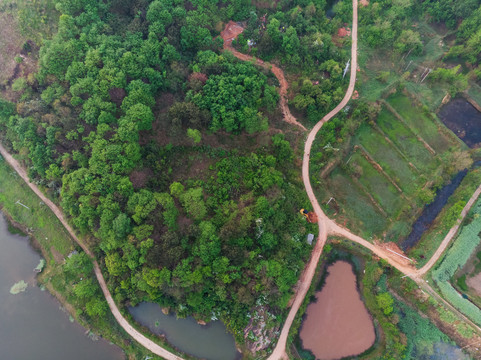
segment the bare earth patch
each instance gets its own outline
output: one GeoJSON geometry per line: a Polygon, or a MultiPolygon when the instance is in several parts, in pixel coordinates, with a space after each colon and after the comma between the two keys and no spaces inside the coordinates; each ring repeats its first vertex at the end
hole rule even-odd
{"type": "Polygon", "coordinates": [[[20,54],[24,40],[17,29],[17,24],[12,15],[0,13],[0,30],[1,28],[0,37],[0,85],[5,85],[13,74],[17,64],[14,59],[14,57],[20,54]]]}
{"type": "Polygon", "coordinates": [[[26,43],[26,39],[21,35],[18,29],[18,24],[12,15],[0,12],[0,95],[4,98],[10,101],[17,101],[20,95],[11,91],[10,86],[14,80],[20,77],[27,77],[31,72],[36,72],[37,64],[37,59],[32,57],[32,53],[38,53],[38,47],[31,41],[27,41],[31,48],[31,53],[23,49],[23,45],[26,43]],[[22,60],[18,63],[15,60],[16,56],[22,60]]]}
{"type": "Polygon", "coordinates": [[[466,280],[466,284],[475,291],[478,296],[481,296],[481,273],[478,273],[478,274],[472,277],[467,278],[466,280]]]}

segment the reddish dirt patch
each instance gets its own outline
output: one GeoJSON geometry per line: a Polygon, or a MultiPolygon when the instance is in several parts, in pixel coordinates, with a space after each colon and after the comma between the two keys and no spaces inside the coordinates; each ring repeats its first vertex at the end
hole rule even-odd
{"type": "Polygon", "coordinates": [[[239,34],[241,34],[244,30],[244,28],[238,24],[232,21],[229,21],[220,35],[224,41],[224,49],[229,48],[230,48],[233,40],[237,38],[239,34]]]}
{"type": "Polygon", "coordinates": [[[50,249],[52,256],[53,256],[56,263],[61,264],[63,263],[65,259],[62,254],[55,249],[56,248],[52,246],[50,249]]]}
{"type": "Polygon", "coordinates": [[[124,89],[120,88],[113,88],[109,90],[109,94],[111,101],[115,103],[118,107],[120,107],[123,101],[123,100],[127,95],[126,91],[124,89]]]}
{"type": "Polygon", "coordinates": [[[144,168],[146,169],[138,170],[134,170],[129,176],[130,181],[131,181],[134,188],[137,189],[145,187],[145,186],[150,178],[153,174],[152,170],[148,168],[144,168]]]}
{"type": "Polygon", "coordinates": [[[360,4],[365,7],[369,5],[369,0],[360,0],[360,4]]]}

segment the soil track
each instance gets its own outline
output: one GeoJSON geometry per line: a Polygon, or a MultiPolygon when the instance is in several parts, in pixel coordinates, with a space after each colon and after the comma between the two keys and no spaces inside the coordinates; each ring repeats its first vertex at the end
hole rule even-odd
{"type": "MultiPolygon", "coordinates": [[[[271,71],[275,75],[279,82],[280,86],[279,90],[280,100],[280,107],[285,121],[301,128],[302,130],[307,131],[307,129],[300,123],[297,120],[291,113],[289,109],[287,95],[288,83],[285,78],[283,71],[278,66],[255,58],[255,64],[271,71]]],[[[221,36],[224,41],[224,49],[232,52],[234,56],[243,61],[250,61],[254,59],[252,56],[245,54],[239,52],[232,47],[232,42],[244,29],[239,25],[233,21],[229,21],[221,33],[221,36]]]]}
{"type": "Polygon", "coordinates": [[[183,360],[182,358],[168,351],[146,337],[138,331],[122,316],[111,295],[101,271],[98,263],[95,259],[93,254],[84,243],[81,239],[78,238],[73,230],[66,220],[58,206],[56,205],[44,195],[36,185],[30,182],[27,173],[17,160],[12,157],[0,143],[0,153],[8,163],[37,195],[52,211],[57,217],[69,233],[74,241],[79,245],[92,260],[94,267],[94,271],[103,293],[106,300],[112,313],[119,324],[131,337],[144,347],[153,353],[168,360],[183,360]]]}

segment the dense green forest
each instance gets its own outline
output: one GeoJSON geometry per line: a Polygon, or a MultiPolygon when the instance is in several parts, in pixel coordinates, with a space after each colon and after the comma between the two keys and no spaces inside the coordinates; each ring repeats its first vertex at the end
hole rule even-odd
{"type": "MultiPolygon", "coordinates": [[[[275,125],[279,120],[277,82],[271,73],[222,51],[223,40],[219,35],[227,20],[243,21],[246,29],[233,44],[239,50],[279,64],[290,75],[290,106],[307,125],[315,123],[342,99],[348,80],[343,78],[344,66],[350,56],[350,39],[336,36],[338,29],[351,22],[352,3],[344,0],[334,5],[335,17],[328,18],[325,11],[333,5],[323,0],[264,1],[257,9],[250,0],[105,0],[60,0],[55,4],[59,15],[57,34],[36,44],[25,42],[24,52],[38,52],[38,71],[18,78],[10,84],[18,100],[16,105],[0,101],[0,129],[3,141],[27,164],[30,177],[60,204],[78,231],[84,235],[102,263],[116,301],[129,306],[148,299],[175,310],[181,316],[192,314],[206,320],[220,316],[240,340],[256,306],[266,306],[280,324],[295,285],[312,248],[304,241],[311,228],[297,210],[310,207],[301,182],[297,148],[300,135],[293,129],[275,125]]],[[[411,24],[414,17],[445,26],[453,32],[455,44],[444,59],[461,63],[455,72],[442,66],[433,72],[432,81],[453,83],[453,93],[466,88],[468,79],[479,82],[481,43],[481,4],[479,0],[453,1],[380,0],[360,9],[360,39],[371,48],[394,49],[395,56],[422,52],[422,37],[411,24]]],[[[316,172],[326,163],[326,146],[345,141],[363,121],[376,117],[374,109],[361,101],[322,128],[323,143],[315,148],[316,172]]],[[[105,312],[105,308],[89,306],[90,317],[105,312]]]]}
{"type": "MultiPolygon", "coordinates": [[[[249,26],[262,28],[260,20],[254,19],[255,9],[248,1],[135,1],[111,1],[107,2],[62,0],[55,5],[60,14],[57,34],[44,42],[39,51],[39,72],[15,80],[11,87],[19,96],[16,109],[2,102],[1,130],[4,138],[28,165],[29,175],[60,203],[79,232],[85,235],[104,265],[110,286],[117,302],[132,305],[146,299],[174,309],[180,316],[192,314],[205,320],[219,316],[240,339],[250,320],[249,313],[257,306],[266,306],[274,317],[274,325],[279,323],[310,250],[305,240],[309,228],[297,209],[308,206],[290,141],[297,139],[294,131],[268,131],[270,118],[278,116],[276,81],[273,75],[222,51],[222,40],[218,35],[225,21],[250,19],[249,26]],[[218,140],[225,137],[238,140],[231,144],[218,140]]],[[[273,17],[266,31],[283,43],[293,42],[291,55],[304,48],[302,62],[309,56],[308,45],[300,45],[298,38],[308,40],[323,27],[330,32],[324,13],[325,2],[319,2],[308,7],[293,18],[281,19],[289,30],[281,33],[279,21],[273,17]]],[[[328,54],[336,49],[331,43],[324,54],[315,61],[324,61],[326,71],[340,72],[328,54]]],[[[324,103],[324,109],[342,97],[340,83],[332,82],[340,89],[324,103]]],[[[89,316],[102,315],[106,309],[91,305],[87,310],[89,316]]],[[[307,4],[284,1],[285,10],[307,4]]],[[[299,65],[300,59],[287,58],[280,61],[299,65]]],[[[276,45],[264,53],[273,56],[276,45]]],[[[326,85],[324,97],[334,85],[326,85]]],[[[305,68],[315,66],[312,58],[305,68]]]]}

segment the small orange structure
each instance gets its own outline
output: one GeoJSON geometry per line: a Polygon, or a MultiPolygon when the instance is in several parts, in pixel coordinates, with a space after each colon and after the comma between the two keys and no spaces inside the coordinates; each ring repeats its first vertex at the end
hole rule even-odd
{"type": "Polygon", "coordinates": [[[307,210],[303,209],[301,209],[300,212],[303,216],[305,216],[308,222],[312,223],[316,223],[318,222],[318,218],[316,214],[313,212],[308,212],[307,210]]]}

